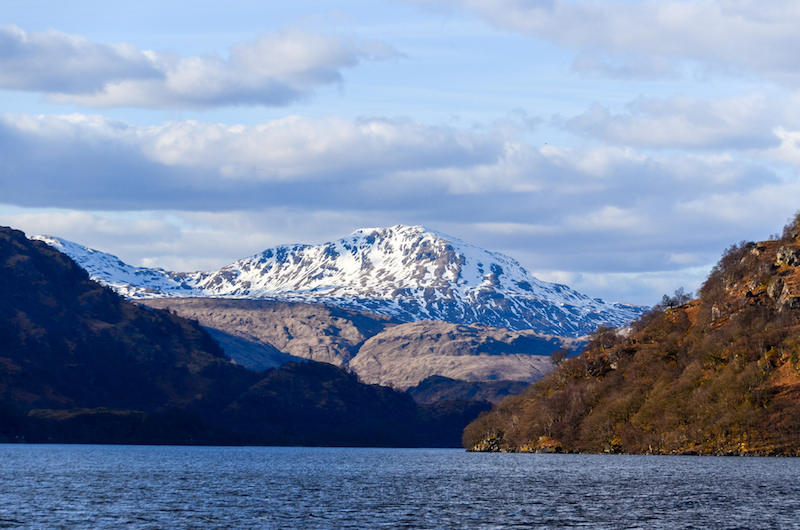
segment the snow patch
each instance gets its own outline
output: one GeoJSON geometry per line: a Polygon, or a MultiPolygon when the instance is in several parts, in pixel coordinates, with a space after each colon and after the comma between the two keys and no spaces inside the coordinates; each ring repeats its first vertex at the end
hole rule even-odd
{"type": "Polygon", "coordinates": [[[237,261],[217,271],[182,273],[127,265],[114,256],[52,236],[34,236],[70,256],[95,279],[129,298],[172,297],[222,297],[303,301],[353,308],[394,316],[404,321],[431,319],[465,324],[480,323],[516,330],[528,329],[565,336],[583,336],[602,324],[618,327],[627,324],[643,312],[644,308],[593,299],[564,285],[545,282],[531,275],[513,258],[473,246],[458,239],[417,226],[396,225],[392,227],[361,229],[340,240],[316,246],[304,245],[279,246],[237,261]]]}

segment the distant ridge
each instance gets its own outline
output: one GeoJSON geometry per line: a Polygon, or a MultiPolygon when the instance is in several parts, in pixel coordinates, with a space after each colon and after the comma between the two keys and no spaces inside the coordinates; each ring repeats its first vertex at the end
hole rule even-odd
{"type": "Polygon", "coordinates": [[[94,278],[130,298],[191,297],[218,297],[312,302],[388,315],[405,322],[437,320],[460,324],[478,323],[513,330],[531,329],[538,332],[567,337],[585,336],[601,325],[622,326],[635,319],[645,308],[593,299],[564,285],[544,282],[534,277],[512,258],[476,247],[455,238],[416,226],[397,225],[389,228],[360,229],[339,240],[319,245],[282,245],[237,261],[217,271],[182,273],[127,265],[114,256],[53,236],[34,236],[69,255],[94,278]]]}

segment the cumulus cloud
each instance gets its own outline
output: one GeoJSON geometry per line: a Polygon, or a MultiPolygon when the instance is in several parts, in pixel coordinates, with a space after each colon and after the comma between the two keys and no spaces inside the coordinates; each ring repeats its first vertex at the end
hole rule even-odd
{"type": "Polygon", "coordinates": [[[782,163],[792,166],[795,170],[800,169],[800,130],[789,130],[780,126],[775,128],[774,132],[780,141],[779,145],[764,151],[764,155],[782,163]]]}
{"type": "MultiPolygon", "coordinates": [[[[0,120],[0,139],[12,155],[0,160],[0,177],[5,201],[27,205],[119,209],[163,208],[173,205],[192,210],[250,208],[266,205],[307,201],[314,191],[322,201],[340,200],[340,207],[363,200],[366,181],[383,178],[395,172],[467,167],[490,162],[502,151],[505,141],[483,134],[425,125],[407,120],[345,120],[338,118],[314,119],[291,117],[249,127],[195,122],[175,122],[155,127],[132,126],[99,116],[47,116],[7,115],[0,120]]],[[[384,197],[390,203],[398,198],[384,197]]]]}
{"type": "Polygon", "coordinates": [[[336,185],[347,191],[343,197],[357,193],[382,197],[379,188],[394,186],[396,192],[424,195],[426,189],[453,197],[501,194],[527,196],[592,197],[622,206],[651,197],[675,197],[682,193],[702,194],[717,191],[720,185],[746,187],[751,183],[772,182],[776,177],[761,165],[721,154],[650,154],[630,148],[607,146],[582,147],[532,146],[522,139],[488,130],[478,131],[427,125],[410,120],[288,117],[253,126],[226,125],[191,121],[169,123],[162,126],[133,126],[103,117],[79,115],[50,116],[5,115],[0,121],[0,135],[10,154],[0,161],[5,197],[53,206],[94,196],[107,202],[106,208],[123,208],[125,203],[172,202],[188,209],[197,196],[215,197],[221,211],[230,208],[254,190],[280,190],[288,197],[297,186],[328,186],[327,198],[337,197],[336,185]]]}
{"type": "Polygon", "coordinates": [[[0,27],[0,87],[15,90],[44,92],[50,101],[97,107],[132,106],[155,108],[171,107],[202,108],[225,105],[254,105],[283,106],[307,97],[317,88],[342,82],[342,69],[354,66],[363,60],[380,59],[399,55],[396,51],[381,42],[354,43],[343,39],[296,30],[287,30],[259,36],[255,41],[238,44],[231,48],[227,57],[212,55],[183,57],[139,49],[129,44],[98,44],[84,38],[57,32],[27,32],[15,26],[0,27]]]}
{"type": "Polygon", "coordinates": [[[54,31],[29,33],[13,25],[0,27],[0,86],[8,89],[67,94],[94,93],[101,90],[108,84],[130,79],[143,80],[154,80],[163,79],[163,72],[157,68],[151,56],[127,44],[108,45],[92,43],[87,39],[54,31]]]}
{"type": "Polygon", "coordinates": [[[614,144],[659,149],[706,149],[755,150],[776,147],[781,142],[773,126],[786,120],[796,121],[786,109],[794,107],[783,97],[775,98],[760,94],[752,94],[732,98],[706,99],[684,96],[674,96],[667,99],[641,98],[627,105],[625,112],[613,114],[606,107],[596,104],[588,111],[566,121],[564,125],[569,132],[614,144]]]}
{"type": "MultiPolygon", "coordinates": [[[[764,3],[753,0],[708,0],[697,2],[678,0],[609,1],[601,2],[582,0],[449,0],[451,4],[458,5],[485,18],[498,27],[553,42],[581,52],[574,66],[578,70],[593,73],[603,73],[617,77],[652,77],[656,75],[670,75],[675,68],[664,61],[673,60],[697,61],[707,68],[756,72],[784,82],[797,84],[800,80],[797,75],[800,59],[795,51],[800,44],[800,34],[796,30],[800,14],[800,5],[791,0],[764,3]]],[[[443,0],[407,0],[419,4],[441,4],[443,0]]]]}
{"type": "Polygon", "coordinates": [[[335,117],[309,118],[290,116],[264,124],[248,127],[192,122],[178,122],[140,130],[143,151],[150,159],[167,165],[185,167],[212,168],[227,178],[249,181],[318,180],[340,175],[355,178],[369,174],[434,167],[469,166],[477,162],[491,159],[502,142],[486,135],[474,134],[450,128],[430,126],[408,120],[373,119],[351,120],[335,117]]]}

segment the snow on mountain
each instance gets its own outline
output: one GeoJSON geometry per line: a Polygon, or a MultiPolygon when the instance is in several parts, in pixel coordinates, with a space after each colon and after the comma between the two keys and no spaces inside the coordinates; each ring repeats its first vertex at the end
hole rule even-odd
{"type": "Polygon", "coordinates": [[[203,296],[202,292],[195,290],[188,284],[180,281],[181,275],[158,268],[133,267],[121,261],[115,256],[57,237],[42,235],[37,235],[30,239],[43,241],[63,253],[69,256],[84,269],[88,272],[91,278],[110,287],[123,296],[130,298],[142,298],[172,296],[203,296]]]}
{"type": "Polygon", "coordinates": [[[283,245],[237,261],[214,272],[176,273],[159,269],[137,268],[125,264],[115,257],[55,237],[35,236],[69,255],[96,279],[130,298],[199,296],[302,301],[354,308],[380,314],[389,314],[404,321],[437,320],[463,324],[481,323],[513,330],[529,329],[561,336],[582,336],[601,325],[622,326],[636,318],[645,308],[592,299],[563,285],[544,282],[533,277],[512,258],[476,247],[454,238],[416,226],[399,225],[389,228],[361,229],[340,240],[320,245],[283,245]]]}

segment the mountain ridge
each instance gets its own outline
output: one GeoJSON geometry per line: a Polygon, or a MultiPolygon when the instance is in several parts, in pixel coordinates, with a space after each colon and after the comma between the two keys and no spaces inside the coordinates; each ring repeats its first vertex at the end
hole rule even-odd
{"type": "Polygon", "coordinates": [[[621,326],[635,319],[645,308],[591,298],[563,285],[544,282],[531,275],[513,258],[479,248],[452,237],[417,226],[397,225],[389,228],[360,229],[339,240],[319,245],[281,245],[236,261],[216,271],[186,273],[130,266],[113,256],[53,236],[33,236],[67,253],[96,279],[129,298],[194,297],[216,297],[283,300],[319,303],[388,315],[403,321],[438,320],[459,324],[479,323],[512,330],[532,329],[542,333],[571,337],[585,336],[600,325],[621,326]]]}

